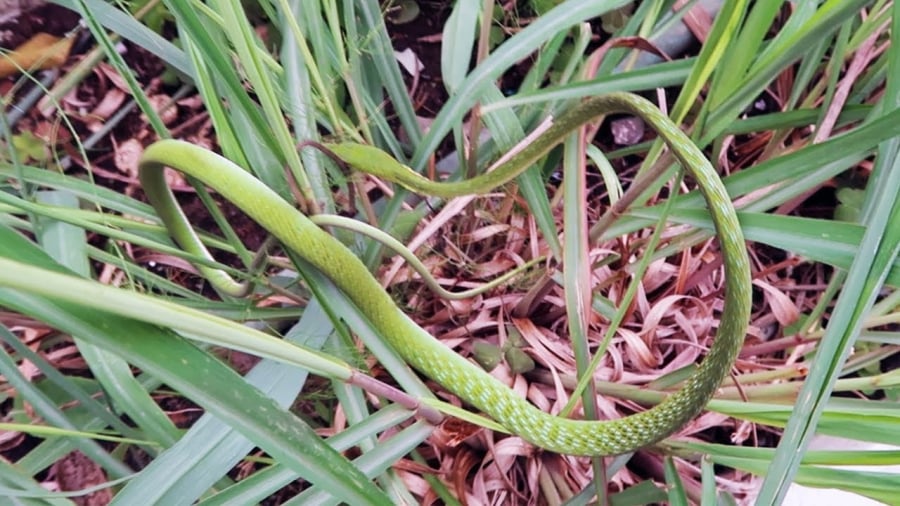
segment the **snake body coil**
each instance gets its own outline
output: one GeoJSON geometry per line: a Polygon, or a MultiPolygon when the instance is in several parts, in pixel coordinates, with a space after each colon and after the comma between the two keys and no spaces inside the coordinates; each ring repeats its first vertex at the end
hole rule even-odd
{"type": "MultiPolygon", "coordinates": [[[[679,390],[654,408],[620,419],[608,421],[582,421],[559,418],[540,411],[493,377],[441,344],[404,314],[353,253],[254,177],[231,162],[206,150],[181,141],[165,140],[149,146],[142,157],[140,176],[146,195],[179,245],[193,254],[211,258],[188,223],[164,179],[162,170],[166,165],[197,178],[240,208],[288,247],[329,277],[363,312],[406,362],[498,421],[510,431],[543,448],[568,455],[612,455],[632,451],[654,443],[674,433],[703,409],[735,360],[741,346],[749,318],[751,290],[749,262],[736,213],[716,172],[692,141],[650,102],[630,93],[610,93],[585,102],[561,116],[540,137],[491,172],[460,183],[435,183],[410,171],[382,152],[355,144],[327,145],[340,157],[354,167],[394,181],[414,191],[445,197],[486,192],[514,178],[584,123],[606,114],[623,112],[638,115],[652,126],[696,181],[704,197],[721,245],[727,283],[724,306],[716,338],[705,360],[679,390]]],[[[205,276],[214,277],[222,274],[204,266],[197,266],[205,276]]]]}

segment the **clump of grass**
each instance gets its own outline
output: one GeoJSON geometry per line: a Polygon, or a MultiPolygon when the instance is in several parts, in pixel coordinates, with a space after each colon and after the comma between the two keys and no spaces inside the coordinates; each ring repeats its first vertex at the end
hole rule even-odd
{"type": "MultiPolygon", "coordinates": [[[[76,449],[99,478],[73,492],[84,496],[93,484],[112,490],[116,503],[285,503],[512,502],[526,495],[548,503],[582,503],[607,496],[636,503],[715,502],[717,495],[743,498],[749,474],[765,475],[758,501],[775,504],[791,482],[835,486],[836,473],[823,465],[897,463],[897,452],[803,452],[813,432],[892,444],[897,428],[895,371],[883,369],[896,355],[897,205],[898,56],[888,37],[897,9],[891,1],[799,3],[790,13],[777,2],[726,1],[710,26],[693,26],[705,38],[699,50],[663,63],[640,63],[632,47],[660,47],[685,10],[670,18],[655,2],[642,2],[607,34],[592,21],[627,2],[569,2],[537,16],[500,10],[491,2],[457,1],[440,28],[440,82],[450,97],[427,116],[407,90],[423,78],[400,69],[378,2],[262,2],[250,17],[238,1],[149,5],[134,16],[97,1],[59,2],[80,11],[127,100],[96,137],[54,83],[34,87],[26,74],[5,100],[32,112],[2,123],[4,192],[0,192],[0,293],[6,421],[28,443],[0,475],[10,496],[67,503],[69,496],[40,488],[48,466],[61,473],[76,449]],[[497,196],[447,202],[418,198],[371,178],[348,178],[315,150],[296,150],[299,141],[338,137],[377,145],[409,165],[437,177],[467,177],[511,149],[548,117],[588,96],[613,90],[641,92],[656,99],[715,161],[740,212],[759,290],[750,335],[733,377],[704,415],[667,443],[629,456],[590,460],[543,454],[512,437],[478,427],[479,417],[460,413],[437,428],[402,405],[454,401],[408,370],[349,302],[321,276],[274,248],[259,269],[245,236],[254,228],[214,205],[204,239],[229,259],[212,264],[257,285],[249,298],[221,297],[190,274],[191,257],[174,248],[127,171],[123,135],[141,144],[175,135],[214,147],[310,214],[359,209],[357,217],[404,240],[447,287],[463,289],[541,256],[547,268],[473,300],[453,302],[434,297],[400,261],[389,263],[379,242],[342,235],[417,320],[460,351],[496,344],[498,372],[543,407],[598,418],[624,415],[676,386],[705,348],[722,291],[716,246],[701,201],[650,134],[627,146],[613,146],[603,129],[596,146],[576,138],[497,196]],[[157,399],[161,396],[205,411],[185,432],[157,399]],[[178,77],[168,86],[137,71],[149,53],[178,77]],[[33,148],[41,120],[69,132],[46,151],[33,148]],[[29,86],[56,108],[51,122],[34,112],[29,86]],[[263,358],[244,374],[235,373],[239,351],[263,358]],[[386,382],[403,390],[392,402],[374,396],[386,382]],[[160,37],[138,19],[169,19],[160,37]],[[519,369],[511,355],[526,354],[538,365],[519,369]],[[516,90],[499,88],[514,78],[516,90]]],[[[898,484],[894,476],[848,470],[837,486],[888,502],[898,484]]],[[[182,192],[186,200],[215,201],[200,188],[182,192]]]]}

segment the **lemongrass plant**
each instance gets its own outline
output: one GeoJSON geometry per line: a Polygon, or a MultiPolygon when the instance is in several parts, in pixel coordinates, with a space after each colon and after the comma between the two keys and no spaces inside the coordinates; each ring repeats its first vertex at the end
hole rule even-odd
{"type": "MultiPolygon", "coordinates": [[[[660,144],[643,141],[608,153],[589,147],[592,176],[586,176],[577,138],[553,159],[518,178],[516,188],[469,205],[410,199],[407,192],[343,174],[316,150],[296,150],[299,141],[338,137],[377,145],[416,170],[434,174],[433,160],[455,152],[438,167],[452,176],[468,177],[512,149],[547,118],[585,97],[616,90],[639,92],[662,104],[719,167],[739,214],[754,262],[757,302],[745,352],[732,379],[687,434],[725,423],[710,445],[677,437],[629,462],[630,455],[590,462],[531,452],[476,415],[456,413],[466,421],[495,429],[458,448],[435,436],[435,412],[407,409],[419,405],[449,409],[433,389],[405,367],[346,298],[307,265],[293,264],[274,248],[262,257],[213,205],[216,228],[201,231],[207,244],[235,259],[225,264],[180,253],[126,176],[126,185],[104,185],[65,156],[98,168],[113,145],[103,136],[91,137],[57,100],[55,121],[72,134],[71,148],[38,163],[23,149],[28,123],[3,122],[0,246],[1,373],[4,377],[8,427],[33,441],[14,461],[0,460],[3,495],[28,503],[69,504],[73,495],[104,492],[114,504],[248,504],[278,497],[284,504],[515,501],[517,487],[547,503],[583,504],[617,491],[631,503],[712,503],[744,497],[751,473],[763,478],[758,503],[776,504],[791,482],[835,486],[890,503],[900,478],[862,469],[837,476],[825,465],[898,463],[898,452],[804,452],[813,433],[892,444],[900,424],[896,402],[897,375],[883,368],[896,352],[900,172],[897,168],[900,52],[887,42],[898,29],[898,7],[890,1],[833,0],[794,3],[788,15],[779,1],[724,0],[699,49],[663,63],[641,63],[626,41],[664,39],[697,1],[670,17],[671,2],[640,2],[613,35],[591,22],[629,2],[569,0],[535,18],[524,11],[503,15],[500,3],[460,0],[448,6],[428,44],[441,44],[439,77],[447,100],[419,107],[415,77],[401,67],[381,5],[373,0],[281,0],[254,4],[252,18],[239,0],[171,1],[154,7],[171,20],[163,38],[117,7],[97,0],[56,0],[79,13],[145,120],[141,141],[185,134],[164,120],[165,93],[132,67],[137,54],[158,57],[179,80],[177,95],[196,94],[202,101],[212,136],[216,149],[309,213],[347,212],[346,196],[355,196],[356,217],[400,238],[453,284],[471,286],[481,270],[504,269],[544,256],[555,312],[571,315],[558,331],[576,367],[551,376],[543,367],[525,376],[556,408],[570,411],[556,391],[573,395],[588,418],[628,411],[598,393],[651,405],[690,371],[674,370],[644,388],[586,380],[597,366],[608,377],[623,359],[640,374],[639,359],[693,362],[698,348],[632,339],[654,306],[681,295],[714,307],[721,292],[684,269],[711,269],[710,222],[690,181],[629,189],[627,167],[640,155],[640,173],[675,173],[660,144]],[[250,298],[218,297],[196,279],[186,284],[151,266],[146,251],[176,266],[205,262],[255,284],[250,298]],[[50,492],[40,486],[48,467],[61,470],[78,449],[102,477],[71,492],[50,492]],[[184,431],[155,399],[162,394],[185,398],[205,412],[184,431]],[[53,361],[52,348],[75,344],[91,375],[73,374],[53,361]],[[225,364],[222,349],[264,357],[241,375],[225,364]],[[834,220],[834,188],[851,195],[852,221],[834,220]],[[618,269],[590,299],[579,297],[610,264],[618,269]],[[499,468],[510,487],[485,489],[484,479],[499,468]],[[650,227],[666,221],[656,250],[645,249],[650,227]],[[598,208],[614,208],[614,222],[597,224],[598,208]],[[591,363],[605,335],[613,338],[610,351],[591,363]],[[678,195],[667,204],[657,205],[660,195],[678,195]],[[124,56],[112,40],[128,40],[124,56]],[[559,164],[564,186],[553,185],[559,164]],[[716,478],[714,464],[731,470],[716,478]],[[831,394],[855,391],[856,400],[831,394]]],[[[472,336],[448,332],[463,325],[490,329],[546,366],[557,346],[533,339],[516,306],[497,293],[486,307],[436,301],[419,290],[414,275],[392,265],[380,243],[336,231],[376,273],[386,262],[401,282],[385,277],[398,301],[458,340],[472,336]],[[493,324],[479,321],[492,306],[493,324]]],[[[535,272],[511,283],[512,293],[527,301],[531,285],[549,282],[535,272]]],[[[660,336],[683,342],[682,323],[662,328],[660,336]]],[[[9,94],[4,103],[35,108],[23,93],[9,94]]],[[[439,429],[445,438],[468,435],[447,423],[439,429]]],[[[21,85],[35,88],[36,77],[23,74],[21,85]]],[[[668,317],[698,314],[682,307],[668,317]]]]}

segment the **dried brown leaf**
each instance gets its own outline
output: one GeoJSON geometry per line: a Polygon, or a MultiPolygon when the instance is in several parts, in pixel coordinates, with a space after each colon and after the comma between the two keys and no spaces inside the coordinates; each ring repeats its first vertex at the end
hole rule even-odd
{"type": "MultiPolygon", "coordinates": [[[[76,491],[102,484],[108,481],[104,470],[92,460],[79,451],[75,450],[53,464],[50,473],[55,479],[60,491],[76,491]]],[[[112,502],[112,491],[108,489],[104,489],[82,496],[77,496],[71,499],[80,506],[104,506],[112,502]]]]}
{"type": "Polygon", "coordinates": [[[774,286],[762,280],[756,279],[752,283],[764,291],[767,306],[771,309],[772,313],[781,326],[785,327],[797,322],[800,314],[800,311],[788,295],[774,286]]]}

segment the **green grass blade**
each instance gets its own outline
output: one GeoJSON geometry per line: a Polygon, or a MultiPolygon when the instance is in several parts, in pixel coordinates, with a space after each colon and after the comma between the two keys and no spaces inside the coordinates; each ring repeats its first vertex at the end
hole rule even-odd
{"type": "MultiPolygon", "coordinates": [[[[858,334],[864,317],[872,305],[900,249],[900,197],[900,161],[897,157],[898,142],[893,141],[882,144],[876,164],[875,176],[869,183],[864,221],[866,231],[828,324],[825,335],[819,347],[808,378],[799,395],[800,402],[785,431],[759,496],[761,501],[777,502],[783,499],[789,484],[800,464],[800,457],[812,436],[841,368],[858,334]],[[874,187],[876,179],[880,185],[874,187]]],[[[881,104],[889,112],[896,112],[900,102],[900,84],[893,78],[888,80],[888,88],[881,104]]],[[[891,66],[895,78],[900,67],[900,50],[891,46],[891,66]]],[[[894,4],[893,30],[900,29],[900,6],[894,4]]]]}
{"type": "Polygon", "coordinates": [[[128,14],[101,0],[52,0],[52,2],[70,9],[74,11],[78,11],[78,5],[83,3],[94,18],[104,27],[154,54],[180,72],[185,76],[192,76],[192,70],[188,60],[184,53],[169,41],[157,34],[128,14]]]}
{"type": "MultiPolygon", "coordinates": [[[[188,499],[195,500],[210,489],[253,449],[253,443],[223,421],[209,414],[205,414],[183,436],[178,443],[154,459],[142,472],[117,494],[117,500],[124,504],[139,502],[150,502],[162,504],[171,504],[188,499]],[[170,469],[181,469],[179,473],[173,474],[170,469]]],[[[253,385],[284,408],[288,408],[295,399],[308,378],[308,371],[269,360],[263,360],[244,376],[248,384],[253,385]]],[[[314,303],[307,307],[297,325],[285,335],[285,339],[315,349],[320,348],[333,329],[331,323],[314,303]]]]}
{"type": "MultiPolygon", "coordinates": [[[[900,477],[896,473],[834,469],[815,466],[798,466],[796,474],[796,482],[802,485],[820,488],[838,489],[855,493],[886,504],[896,504],[896,493],[900,485],[900,477]]],[[[718,463],[722,465],[751,472],[758,475],[770,476],[768,468],[769,459],[744,459],[720,456],[712,458],[718,463]]],[[[771,497],[761,495],[756,498],[757,504],[780,504],[769,502],[771,497]]]]}
{"type": "MultiPolygon", "coordinates": [[[[64,303],[53,304],[20,292],[11,292],[0,289],[0,300],[6,305],[71,332],[90,335],[96,344],[104,346],[158,377],[228,423],[239,428],[242,433],[275,458],[290,466],[300,475],[319,483],[340,494],[349,502],[363,504],[391,504],[386,498],[337,453],[322,442],[312,430],[247,384],[224,364],[172,335],[167,335],[155,327],[139,328],[131,321],[128,338],[121,334],[111,335],[83,318],[68,316],[79,314],[78,308],[64,303]]],[[[107,328],[125,324],[106,314],[103,324],[107,328]]],[[[104,315],[94,312],[94,317],[104,315]]]]}
{"type": "Polygon", "coordinates": [[[535,21],[516,35],[510,38],[472,71],[456,93],[448,100],[435,118],[431,128],[418,145],[410,164],[414,169],[423,167],[428,157],[437,147],[442,138],[451,130],[452,126],[460,123],[467,110],[479,99],[485,87],[491,85],[500,74],[539,47],[553,34],[610,10],[624,5],[626,1],[612,0],[590,2],[570,1],[555,8],[535,21]]]}
{"type": "MultiPolygon", "coordinates": [[[[81,428],[71,421],[66,413],[55,400],[36,386],[17,369],[16,364],[8,354],[4,352],[0,354],[0,370],[6,380],[12,388],[21,393],[22,399],[27,401],[38,417],[43,420],[46,425],[60,429],[77,431],[81,428]]],[[[131,474],[131,470],[124,464],[114,457],[96,441],[92,439],[77,438],[71,441],[74,446],[116,478],[127,476],[131,474]]],[[[0,327],[0,331],[4,334],[4,341],[17,338],[4,327],[0,327]]],[[[0,304],[8,299],[9,295],[6,290],[0,290],[0,304]]]]}
{"type": "MultiPolygon", "coordinates": [[[[818,431],[823,434],[863,441],[887,444],[895,444],[897,431],[900,430],[900,413],[897,403],[879,401],[833,398],[828,403],[818,424],[818,431]]],[[[761,402],[748,403],[713,399],[707,408],[711,410],[741,419],[778,427],[784,427],[795,411],[793,404],[777,404],[761,402]]]]}
{"type": "MultiPolygon", "coordinates": [[[[836,221],[761,213],[739,212],[738,216],[747,240],[776,247],[784,250],[793,252],[811,261],[820,262],[845,270],[849,269],[859,249],[866,228],[856,224],[836,221]]],[[[611,228],[608,234],[642,228],[656,222],[662,213],[661,209],[636,209],[624,215],[628,228],[611,228]],[[638,221],[630,220],[637,217],[638,221]]],[[[687,224],[713,232],[713,228],[706,211],[677,209],[670,213],[669,220],[675,223],[687,224]]],[[[887,275],[886,282],[892,286],[900,286],[900,262],[895,261],[887,275]]]]}
{"type": "MultiPolygon", "coordinates": [[[[36,249],[28,255],[14,247],[27,244],[21,237],[1,228],[0,264],[17,274],[3,279],[2,285],[9,287],[19,277],[18,288],[31,291],[27,293],[6,288],[0,289],[0,303],[74,334],[81,335],[159,378],[238,430],[255,444],[311,481],[318,482],[339,493],[349,502],[364,504],[390,504],[382,492],[370,484],[355,467],[329,447],[305,424],[254,388],[221,362],[172,333],[163,330],[157,325],[188,325],[183,312],[170,313],[152,299],[58,273],[60,268],[36,249]],[[104,312],[108,310],[130,312],[132,316],[159,320],[150,325],[104,312]],[[25,256],[21,260],[51,268],[56,271],[35,268],[8,259],[10,255],[25,256]],[[117,302],[103,306],[103,293],[115,298],[117,302]],[[44,294],[33,293],[42,286],[44,294]],[[45,296],[59,299],[51,303],[45,296]],[[142,302],[128,300],[138,296],[142,302]]],[[[192,329],[204,333],[203,327],[215,328],[215,321],[199,313],[194,316],[203,323],[192,329]]],[[[230,327],[235,331],[241,328],[220,323],[220,330],[230,327]]],[[[327,362],[337,363],[329,357],[327,362]]]]}
{"type": "Polygon", "coordinates": [[[673,458],[667,457],[664,464],[664,472],[667,485],[668,497],[667,504],[674,506],[688,506],[690,503],[687,496],[687,492],[685,488],[684,483],[677,469],[673,458]]]}
{"type": "Polygon", "coordinates": [[[126,83],[133,97],[139,106],[141,111],[146,117],[154,131],[159,137],[164,138],[169,136],[168,130],[156,110],[151,104],[149,98],[140,86],[135,75],[127,65],[122,56],[117,52],[113,43],[84,0],[77,0],[75,4],[75,10],[79,12],[87,24],[92,34],[102,47],[109,61],[126,83]]]}
{"type": "MultiPolygon", "coordinates": [[[[129,365],[118,357],[75,336],[75,341],[81,354],[88,364],[94,376],[103,387],[104,391],[110,398],[114,406],[130,417],[148,437],[163,445],[169,445],[177,439],[177,430],[172,422],[135,379],[132,374],[129,365]]],[[[45,251],[60,263],[74,272],[86,277],[90,276],[85,230],[66,224],[38,218],[37,223],[39,232],[35,235],[45,251]]],[[[38,201],[46,204],[72,208],[78,208],[78,200],[71,193],[59,191],[43,191],[36,194],[38,201]]]]}
{"type": "Polygon", "coordinates": [[[659,87],[678,86],[686,80],[697,58],[686,58],[681,60],[663,63],[625,73],[598,77],[588,81],[579,81],[563,85],[547,87],[535,92],[527,92],[510,97],[491,105],[485,107],[483,111],[490,111],[499,108],[528,104],[550,102],[564,100],[573,100],[615,91],[639,91],[652,90],[659,87]]]}
{"type": "MultiPolygon", "coordinates": [[[[260,502],[298,478],[297,474],[287,467],[278,462],[234,484],[221,492],[197,504],[204,506],[225,506],[235,504],[248,504],[260,502]]],[[[395,405],[380,410],[361,423],[356,424],[328,439],[328,444],[338,451],[344,451],[366,439],[373,437],[402,423],[409,418],[410,412],[395,405]]],[[[387,441],[382,444],[393,444],[387,441]]]]}
{"type": "MultiPolygon", "coordinates": [[[[765,50],[748,69],[746,74],[731,73],[736,88],[721,88],[720,94],[711,95],[708,102],[710,113],[709,118],[699,142],[701,146],[718,136],[722,130],[738,116],[741,110],[745,107],[788,65],[804,56],[810,46],[826,34],[830,34],[848,19],[854,17],[862,6],[870,2],[866,0],[828,0],[814,13],[807,18],[799,15],[792,17],[789,26],[781,30],[774,40],[767,45],[765,50]]],[[[760,29],[767,29],[769,23],[758,23],[754,37],[760,37],[760,29]]],[[[812,7],[813,3],[806,3],[805,7],[812,7]]],[[[773,2],[759,4],[771,6],[773,2]]]]}
{"type": "MultiPolygon", "coordinates": [[[[418,145],[421,138],[421,128],[416,120],[413,106],[394,54],[392,45],[385,26],[380,3],[375,0],[366,0],[355,2],[358,6],[360,34],[365,42],[361,47],[367,54],[371,55],[373,65],[377,68],[378,85],[384,87],[403,127],[413,145],[418,145]]],[[[376,107],[380,107],[381,99],[373,102],[376,107]]]]}
{"type": "Polygon", "coordinates": [[[0,462],[0,494],[10,497],[16,497],[14,504],[24,506],[75,506],[76,502],[60,497],[45,497],[50,493],[31,477],[22,472],[18,466],[3,459],[0,462]]]}

